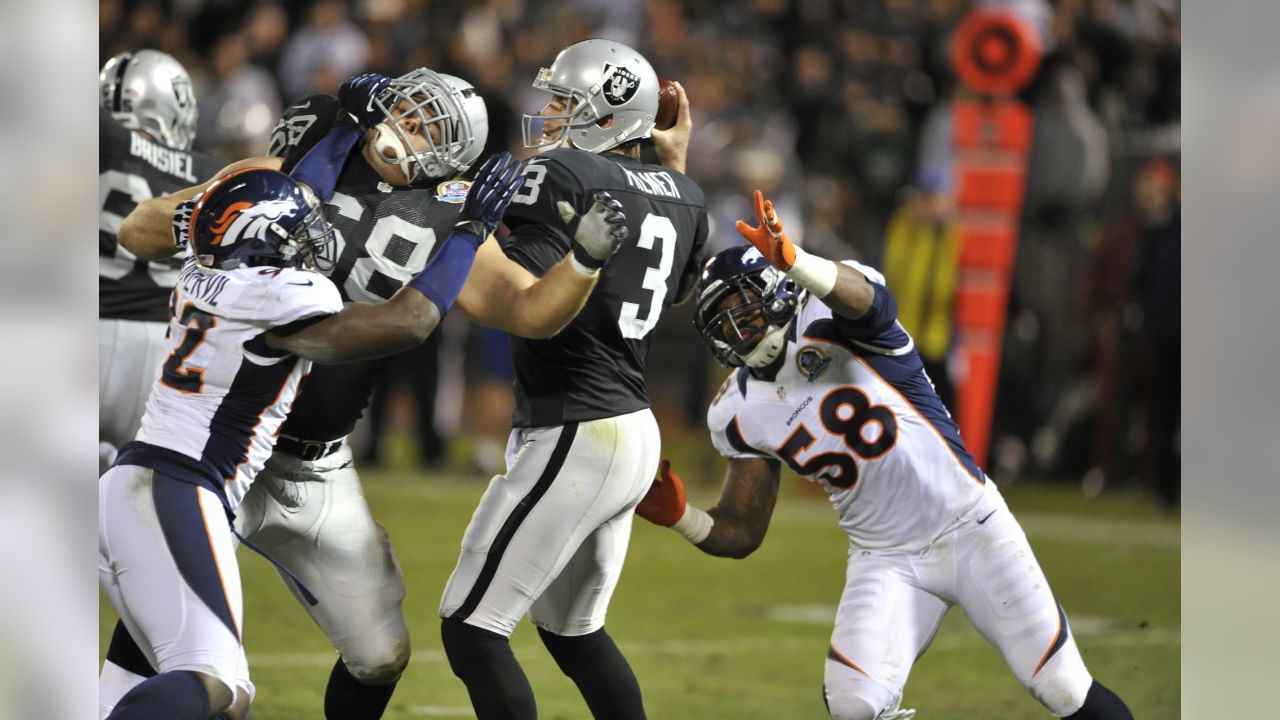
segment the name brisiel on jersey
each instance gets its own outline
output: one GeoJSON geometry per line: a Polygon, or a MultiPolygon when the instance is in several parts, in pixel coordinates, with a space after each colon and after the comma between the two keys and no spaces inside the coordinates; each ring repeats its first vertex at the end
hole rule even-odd
{"type": "Polygon", "coordinates": [[[201,300],[212,306],[217,306],[217,298],[230,280],[225,274],[209,275],[202,273],[194,262],[188,262],[181,272],[180,282],[184,294],[201,300]]]}
{"type": "Polygon", "coordinates": [[[130,154],[140,159],[162,172],[176,176],[193,184],[197,182],[194,170],[194,159],[190,153],[183,151],[165,147],[151,141],[136,132],[131,132],[130,154]]]}

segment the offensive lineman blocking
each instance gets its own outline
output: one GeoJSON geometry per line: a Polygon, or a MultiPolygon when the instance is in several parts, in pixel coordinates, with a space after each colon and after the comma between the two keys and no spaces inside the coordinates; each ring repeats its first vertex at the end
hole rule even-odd
{"type": "Polygon", "coordinates": [[[839,720],[905,720],[915,712],[899,708],[909,669],[930,643],[949,607],[960,604],[980,633],[999,650],[1019,681],[1056,716],[1082,720],[1132,720],[1122,700],[1088,674],[1065,617],[1020,527],[995,486],[975,464],[924,371],[909,334],[896,322],[896,305],[879,272],[855,262],[835,263],[806,253],[790,244],[772,207],[757,190],[754,203],[761,227],[736,227],[754,246],[729,248],[708,260],[699,283],[695,323],[703,340],[722,363],[738,368],[725,382],[707,412],[714,447],[730,461],[720,500],[708,513],[687,504],[681,482],[665,462],[637,513],[654,523],[672,527],[709,555],[747,557],[763,541],[777,497],[781,462],[826,490],[851,543],[846,577],[825,666],[824,697],[831,716],[839,720]]]}

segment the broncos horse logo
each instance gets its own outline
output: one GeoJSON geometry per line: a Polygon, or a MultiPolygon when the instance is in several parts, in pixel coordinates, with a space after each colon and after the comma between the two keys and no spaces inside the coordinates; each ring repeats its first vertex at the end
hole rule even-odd
{"type": "Polygon", "coordinates": [[[266,233],[280,219],[294,215],[298,210],[298,204],[289,200],[270,200],[256,203],[240,202],[231,204],[216,221],[211,224],[211,229],[214,235],[211,245],[222,246],[231,245],[241,240],[262,240],[266,238],[266,233]]]}

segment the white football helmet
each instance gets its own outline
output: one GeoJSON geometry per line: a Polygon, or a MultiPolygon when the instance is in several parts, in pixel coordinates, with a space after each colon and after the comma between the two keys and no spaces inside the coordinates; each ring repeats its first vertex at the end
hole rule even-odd
{"type": "Polygon", "coordinates": [[[374,148],[383,159],[399,166],[412,186],[452,177],[466,171],[480,155],[487,140],[488,120],[485,102],[470,83],[452,75],[439,74],[425,68],[419,68],[394,79],[376,100],[389,119],[375,127],[374,148]],[[424,150],[415,152],[399,123],[403,119],[415,116],[421,124],[429,146],[424,150]],[[440,142],[436,143],[428,129],[434,125],[439,129],[440,142]]]}
{"type": "Polygon", "coordinates": [[[566,113],[552,116],[524,114],[522,126],[525,147],[542,150],[558,147],[570,139],[575,147],[594,153],[603,152],[629,141],[650,136],[658,108],[658,79],[651,65],[641,54],[624,44],[604,39],[589,39],[570,46],[561,51],[551,66],[540,70],[533,83],[535,89],[568,99],[566,113]],[[543,122],[562,120],[560,131],[552,138],[543,137],[543,122]],[[599,125],[612,117],[613,123],[607,128],[599,125]]]}
{"type": "Polygon", "coordinates": [[[167,54],[156,50],[145,49],[119,54],[106,62],[100,72],[100,105],[110,111],[115,119],[127,128],[144,130],[166,146],[189,151],[195,137],[197,113],[195,96],[190,76],[180,63],[167,54]]]}

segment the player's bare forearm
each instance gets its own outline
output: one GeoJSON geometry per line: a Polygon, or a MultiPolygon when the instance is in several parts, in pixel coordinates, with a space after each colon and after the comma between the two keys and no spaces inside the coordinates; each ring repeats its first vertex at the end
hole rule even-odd
{"type": "Polygon", "coordinates": [[[716,505],[708,511],[714,521],[709,535],[696,546],[705,553],[716,556],[742,559],[747,557],[763,543],[776,502],[780,476],[780,464],[776,461],[757,458],[730,459],[721,495],[716,505]]]}
{"type": "Polygon", "coordinates": [[[420,345],[439,324],[440,316],[436,305],[415,288],[402,288],[385,303],[348,303],[341,312],[316,321],[299,323],[267,333],[267,344],[274,348],[287,351],[322,364],[339,364],[388,356],[420,345]]]}
{"type": "Polygon", "coordinates": [[[835,313],[849,319],[858,319],[867,312],[875,298],[875,292],[870,282],[858,271],[846,265],[837,264],[837,281],[831,292],[820,300],[835,313]]]}
{"type": "Polygon", "coordinates": [[[491,237],[480,248],[457,303],[476,322],[527,338],[548,338],[557,334],[572,321],[585,304],[597,281],[597,277],[585,275],[574,268],[568,256],[554,266],[540,280],[506,256],[491,237]]]}
{"type": "Polygon", "coordinates": [[[260,167],[279,169],[284,161],[280,158],[256,157],[233,163],[205,182],[170,194],[148,199],[139,204],[124,220],[118,233],[118,240],[121,245],[139,258],[156,261],[168,258],[178,252],[179,248],[174,244],[172,232],[173,216],[179,204],[195,197],[202,192],[216,179],[235,170],[260,167]]]}

